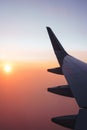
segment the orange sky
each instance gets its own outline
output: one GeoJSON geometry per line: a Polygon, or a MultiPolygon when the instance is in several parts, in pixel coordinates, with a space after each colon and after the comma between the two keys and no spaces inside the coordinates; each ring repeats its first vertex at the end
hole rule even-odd
{"type": "Polygon", "coordinates": [[[57,62],[52,62],[50,61],[42,63],[38,63],[20,62],[13,62],[12,65],[12,70],[13,71],[8,74],[7,73],[3,71],[3,64],[1,65],[0,72],[0,98],[1,105],[0,110],[1,115],[0,122],[0,129],[6,129],[12,130],[12,128],[15,128],[16,130],[21,129],[25,130],[29,129],[30,130],[39,129],[56,130],[60,127],[60,130],[67,130],[50,122],[52,121],[49,120],[53,117],[75,113],[77,113],[78,109],[78,107],[74,99],[64,98],[64,97],[53,94],[47,92],[47,88],[66,84],[66,79],[62,76],[57,75],[49,73],[46,70],[51,67],[57,67],[57,62]]]}

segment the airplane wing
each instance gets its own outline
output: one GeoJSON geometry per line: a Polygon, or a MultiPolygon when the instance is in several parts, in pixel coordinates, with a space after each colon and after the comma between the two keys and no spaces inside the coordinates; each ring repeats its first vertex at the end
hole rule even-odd
{"type": "Polygon", "coordinates": [[[52,69],[48,69],[48,71],[54,73],[64,75],[68,83],[68,85],[59,86],[59,87],[48,88],[48,91],[58,94],[65,96],[72,97],[74,97],[76,100],[79,106],[79,107],[83,108],[87,108],[87,64],[69,55],[64,49],[53,32],[50,27],[47,27],[47,30],[53,47],[55,54],[60,65],[60,66],[58,69],[57,67],[52,69]]]}
{"type": "Polygon", "coordinates": [[[70,115],[58,117],[52,118],[52,120],[53,122],[62,126],[68,128],[76,130],[87,130],[87,109],[80,109],[78,113],[79,114],[74,115],[70,115]]]}

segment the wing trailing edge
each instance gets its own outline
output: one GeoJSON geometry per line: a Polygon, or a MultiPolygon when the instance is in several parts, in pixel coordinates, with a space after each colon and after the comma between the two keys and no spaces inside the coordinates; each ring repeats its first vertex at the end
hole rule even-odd
{"type": "Polygon", "coordinates": [[[55,123],[64,127],[76,130],[87,130],[87,109],[80,109],[78,113],[79,114],[74,115],[70,115],[57,117],[52,118],[51,121],[55,123]]]}
{"type": "Polygon", "coordinates": [[[53,93],[56,94],[64,96],[73,98],[74,97],[70,88],[69,85],[65,85],[56,87],[50,88],[48,88],[48,91],[53,93]]]}
{"type": "Polygon", "coordinates": [[[67,128],[74,129],[75,127],[77,115],[70,115],[66,116],[56,117],[51,119],[52,121],[53,122],[57,124],[67,128]]]}
{"type": "Polygon", "coordinates": [[[56,74],[63,75],[62,68],[60,66],[59,68],[55,68],[49,69],[46,71],[56,74]]]}

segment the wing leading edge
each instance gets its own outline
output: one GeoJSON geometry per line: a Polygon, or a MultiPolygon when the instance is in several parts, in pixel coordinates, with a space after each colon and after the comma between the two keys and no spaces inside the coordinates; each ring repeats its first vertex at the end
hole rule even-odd
{"type": "Polygon", "coordinates": [[[57,87],[58,93],[53,91],[55,90],[53,88],[53,90],[49,88],[48,91],[59,94],[65,96],[71,97],[75,97],[76,100],[78,104],[81,108],[87,108],[87,64],[69,55],[68,54],[64,49],[53,32],[51,29],[52,28],[47,27],[47,29],[52,45],[56,56],[59,62],[60,66],[60,68],[54,69],[48,69],[48,71],[54,73],[64,75],[68,83],[69,88],[70,86],[70,89],[68,89],[69,94],[67,94],[67,87],[65,87],[63,90],[62,88],[61,86],[59,89],[57,87]],[[64,93],[65,90],[65,95],[64,93]],[[62,89],[63,91],[62,93],[62,89]],[[70,94],[71,92],[71,96],[70,94]],[[61,92],[60,90],[61,89],[61,92]]]}

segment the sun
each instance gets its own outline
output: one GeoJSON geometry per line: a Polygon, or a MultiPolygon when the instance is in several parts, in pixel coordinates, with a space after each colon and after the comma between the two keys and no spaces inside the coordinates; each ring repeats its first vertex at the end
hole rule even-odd
{"type": "Polygon", "coordinates": [[[10,64],[5,64],[4,67],[4,71],[7,73],[11,72],[12,68],[10,64]]]}

